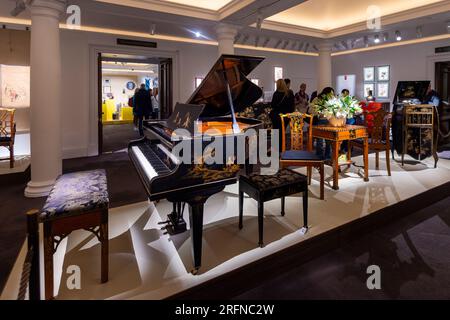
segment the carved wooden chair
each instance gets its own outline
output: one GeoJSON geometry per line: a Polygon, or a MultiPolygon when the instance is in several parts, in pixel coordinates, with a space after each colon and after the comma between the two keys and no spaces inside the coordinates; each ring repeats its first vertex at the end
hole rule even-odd
{"type": "Polygon", "coordinates": [[[16,125],[14,119],[15,109],[0,108],[0,146],[8,148],[10,152],[10,158],[9,156],[10,164],[10,168],[14,168],[14,145],[16,130],[16,125]]]}
{"type": "MultiPolygon", "coordinates": [[[[386,112],[383,108],[373,112],[369,111],[363,111],[364,117],[365,126],[368,127],[369,139],[369,150],[375,151],[376,155],[376,169],[379,170],[379,151],[385,151],[386,157],[386,165],[387,171],[389,176],[391,176],[390,159],[390,151],[391,147],[390,142],[390,135],[392,116],[390,112],[386,112]],[[368,122],[370,122],[371,126],[368,126],[368,122]]],[[[350,141],[349,150],[354,146],[363,149],[363,141],[354,140],[350,141]]]]}
{"type": "Polygon", "coordinates": [[[320,199],[324,200],[324,160],[313,152],[312,133],[313,116],[308,114],[304,114],[297,112],[286,114],[280,114],[281,120],[282,151],[280,157],[280,167],[284,168],[292,166],[300,167],[307,166],[307,172],[308,184],[311,184],[312,172],[312,168],[318,169],[320,176],[320,199]],[[286,139],[286,129],[285,125],[286,121],[289,121],[290,133],[290,145],[289,150],[287,150],[286,139]],[[306,121],[307,118],[310,125],[309,126],[307,132],[306,151],[305,148],[305,137],[304,128],[306,121]]]}

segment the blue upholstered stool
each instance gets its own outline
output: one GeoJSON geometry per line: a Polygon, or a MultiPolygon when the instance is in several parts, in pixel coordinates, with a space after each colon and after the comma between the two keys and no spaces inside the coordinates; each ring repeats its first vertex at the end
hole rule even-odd
{"type": "Polygon", "coordinates": [[[74,230],[84,229],[93,233],[98,239],[101,244],[101,283],[108,282],[108,211],[109,203],[106,174],[105,170],[99,170],[85,171],[61,175],[55,183],[40,215],[40,219],[43,223],[44,227],[44,257],[45,279],[45,295],[46,299],[53,299],[53,255],[56,251],[60,242],[74,230]]]}

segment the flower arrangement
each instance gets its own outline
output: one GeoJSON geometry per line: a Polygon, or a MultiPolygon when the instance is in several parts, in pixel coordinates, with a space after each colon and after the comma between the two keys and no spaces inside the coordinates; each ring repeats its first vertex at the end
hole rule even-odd
{"type": "Polygon", "coordinates": [[[316,98],[312,101],[311,106],[314,115],[321,115],[329,120],[333,118],[343,119],[352,118],[356,114],[362,113],[362,109],[358,100],[351,96],[336,96],[332,94],[327,94],[316,98]]]}

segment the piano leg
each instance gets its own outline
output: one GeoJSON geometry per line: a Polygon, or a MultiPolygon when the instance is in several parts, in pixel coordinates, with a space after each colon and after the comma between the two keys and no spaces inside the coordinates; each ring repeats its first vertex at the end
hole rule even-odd
{"type": "Polygon", "coordinates": [[[191,233],[192,249],[194,268],[191,272],[193,275],[197,274],[199,269],[201,265],[202,249],[202,242],[203,222],[203,218],[204,204],[206,201],[206,199],[202,199],[202,200],[194,202],[189,202],[190,230],[191,233]]]}

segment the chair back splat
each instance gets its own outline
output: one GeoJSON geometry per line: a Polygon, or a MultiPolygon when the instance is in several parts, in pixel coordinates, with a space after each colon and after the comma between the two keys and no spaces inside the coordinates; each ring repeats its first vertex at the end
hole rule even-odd
{"type": "Polygon", "coordinates": [[[298,111],[293,113],[285,114],[280,114],[282,126],[281,132],[282,138],[282,152],[286,151],[287,148],[286,143],[286,122],[290,123],[289,124],[290,132],[290,150],[304,150],[304,129],[306,122],[309,122],[307,133],[307,145],[306,147],[307,151],[312,151],[312,125],[313,116],[308,114],[299,113],[298,111]]]}

